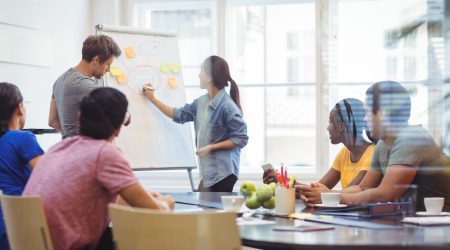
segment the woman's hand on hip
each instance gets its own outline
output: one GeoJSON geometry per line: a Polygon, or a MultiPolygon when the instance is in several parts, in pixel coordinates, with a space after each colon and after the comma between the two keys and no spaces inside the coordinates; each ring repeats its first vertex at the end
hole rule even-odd
{"type": "Polygon", "coordinates": [[[207,154],[213,151],[214,151],[214,147],[213,144],[210,144],[208,145],[197,149],[196,154],[200,156],[206,155],[207,154]]]}

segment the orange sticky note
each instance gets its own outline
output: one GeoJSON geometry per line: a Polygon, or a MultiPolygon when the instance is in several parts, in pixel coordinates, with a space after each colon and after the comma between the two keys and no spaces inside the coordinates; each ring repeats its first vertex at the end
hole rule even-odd
{"type": "Polygon", "coordinates": [[[119,84],[123,84],[128,82],[128,78],[125,74],[121,74],[117,76],[116,75],[116,80],[117,80],[119,84]]]}
{"type": "Polygon", "coordinates": [[[136,53],[133,47],[129,47],[125,48],[125,54],[127,58],[134,58],[136,57],[136,53]]]}
{"type": "Polygon", "coordinates": [[[167,80],[167,82],[170,88],[174,88],[177,87],[178,83],[176,78],[174,77],[169,77],[167,80]]]}

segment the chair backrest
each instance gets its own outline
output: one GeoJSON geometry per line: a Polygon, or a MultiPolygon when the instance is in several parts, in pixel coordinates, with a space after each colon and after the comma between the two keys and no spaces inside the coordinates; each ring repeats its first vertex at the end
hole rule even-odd
{"type": "Polygon", "coordinates": [[[153,249],[185,249],[206,250],[215,249],[234,250],[241,249],[241,244],[240,237],[236,221],[236,214],[227,212],[204,212],[181,214],[177,214],[148,209],[133,208],[114,204],[109,204],[109,211],[112,223],[113,236],[117,250],[125,250],[132,249],[136,250],[153,249]]]}
{"type": "Polygon", "coordinates": [[[40,197],[13,196],[3,195],[0,194],[1,204],[7,235],[10,247],[13,250],[52,250],[53,248],[42,203],[40,197]]]}

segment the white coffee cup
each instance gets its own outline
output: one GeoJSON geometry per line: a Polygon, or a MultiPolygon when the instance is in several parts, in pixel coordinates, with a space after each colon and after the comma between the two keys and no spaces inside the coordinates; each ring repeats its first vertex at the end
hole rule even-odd
{"type": "Polygon", "coordinates": [[[444,198],[442,197],[428,197],[424,198],[424,203],[426,210],[428,214],[440,214],[442,211],[444,204],[444,198]]]}
{"type": "Polygon", "coordinates": [[[278,185],[275,189],[275,213],[279,215],[291,215],[289,214],[295,213],[296,204],[295,193],[295,188],[291,188],[287,189],[283,187],[279,186],[278,185]]]}
{"type": "Polygon", "coordinates": [[[238,212],[241,210],[242,205],[244,201],[244,196],[221,196],[222,204],[223,204],[223,208],[225,211],[238,212]]]}
{"type": "Polygon", "coordinates": [[[325,206],[338,206],[340,201],[341,194],[340,193],[326,192],[322,192],[321,195],[322,204],[325,206]]]}

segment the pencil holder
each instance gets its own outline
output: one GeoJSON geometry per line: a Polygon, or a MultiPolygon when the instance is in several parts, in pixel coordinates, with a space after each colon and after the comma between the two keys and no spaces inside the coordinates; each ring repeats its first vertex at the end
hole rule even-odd
{"type": "Polygon", "coordinates": [[[295,188],[289,188],[289,189],[279,186],[277,186],[275,190],[275,213],[279,215],[289,215],[293,213],[295,213],[295,188]]]}

